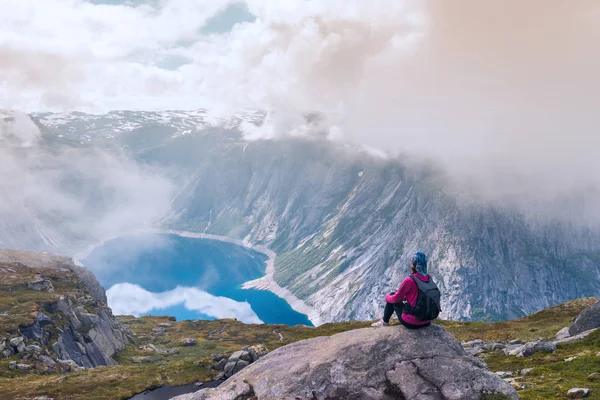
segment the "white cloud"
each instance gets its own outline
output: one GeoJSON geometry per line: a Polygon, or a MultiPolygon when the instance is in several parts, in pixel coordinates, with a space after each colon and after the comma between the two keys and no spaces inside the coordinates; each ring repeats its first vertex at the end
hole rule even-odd
{"type": "Polygon", "coordinates": [[[600,115],[596,109],[600,99],[600,50],[600,7],[596,0],[565,1],[561,0],[428,0],[424,1],[354,0],[247,0],[248,10],[258,18],[254,22],[238,24],[228,34],[202,35],[202,28],[209,19],[236,0],[162,0],[137,7],[96,5],[80,0],[5,0],[0,26],[0,107],[92,110],[183,108],[207,107],[225,113],[238,108],[269,109],[269,126],[248,133],[251,138],[301,134],[316,130],[323,136],[360,143],[376,148],[434,160],[459,181],[492,198],[513,198],[537,201],[596,190],[600,184],[600,164],[598,158],[600,115]],[[306,129],[303,115],[316,110],[325,114],[319,124],[306,129]],[[172,55],[191,62],[174,69],[159,68],[172,55]]]}
{"type": "Polygon", "coordinates": [[[197,289],[188,287],[178,287],[171,291],[160,293],[149,292],[137,285],[128,283],[121,283],[113,286],[107,291],[108,302],[114,313],[118,315],[130,315],[139,316],[153,311],[165,309],[182,304],[188,309],[219,319],[228,318],[236,318],[242,322],[258,324],[262,323],[247,302],[238,302],[228,298],[215,296],[197,289]]]}

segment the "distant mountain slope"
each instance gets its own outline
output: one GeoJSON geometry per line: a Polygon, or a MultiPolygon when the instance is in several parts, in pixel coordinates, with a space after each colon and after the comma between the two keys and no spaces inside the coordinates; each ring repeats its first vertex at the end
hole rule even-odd
{"type": "MultiPolygon", "coordinates": [[[[446,193],[434,172],[417,172],[397,160],[385,160],[355,148],[336,146],[324,141],[294,139],[246,142],[234,128],[243,120],[258,122],[260,117],[252,115],[229,122],[227,130],[209,127],[201,113],[185,112],[155,113],[121,112],[105,116],[65,115],[36,115],[35,120],[44,127],[48,141],[62,140],[60,146],[83,146],[87,148],[124,149],[141,163],[159,166],[175,184],[177,193],[161,225],[169,228],[230,236],[268,245],[278,253],[275,271],[275,280],[315,308],[324,321],[376,318],[379,314],[383,294],[396,288],[407,271],[407,258],[417,248],[431,254],[431,271],[443,290],[444,317],[463,319],[501,319],[521,316],[573,298],[600,295],[600,232],[551,221],[532,220],[517,212],[485,204],[467,196],[446,193]]],[[[44,222],[42,229],[49,238],[69,238],[69,232],[54,232],[44,222]]]]}

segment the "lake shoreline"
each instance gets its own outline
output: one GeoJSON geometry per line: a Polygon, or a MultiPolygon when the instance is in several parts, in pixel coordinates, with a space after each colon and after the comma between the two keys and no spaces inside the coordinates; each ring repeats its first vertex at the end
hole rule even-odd
{"type": "Polygon", "coordinates": [[[225,236],[169,229],[148,228],[137,230],[122,234],[111,236],[99,241],[95,244],[90,246],[83,251],[72,257],[76,264],[83,266],[80,260],[82,260],[89,256],[95,249],[103,245],[107,242],[125,236],[129,236],[143,234],[156,234],[175,235],[181,237],[188,238],[212,240],[234,244],[253,250],[259,253],[263,254],[267,257],[266,264],[265,276],[251,281],[246,282],[242,285],[242,289],[251,289],[268,291],[285,300],[294,311],[305,315],[315,327],[321,325],[322,322],[316,310],[298,298],[290,291],[278,285],[274,278],[275,261],[277,254],[266,246],[256,245],[244,240],[225,236]]]}

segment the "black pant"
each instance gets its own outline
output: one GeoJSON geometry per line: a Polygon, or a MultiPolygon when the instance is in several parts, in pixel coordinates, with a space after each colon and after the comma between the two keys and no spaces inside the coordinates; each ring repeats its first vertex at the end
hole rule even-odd
{"type": "Polygon", "coordinates": [[[383,320],[385,323],[389,323],[390,319],[395,311],[399,320],[402,325],[409,329],[417,329],[424,328],[430,325],[430,323],[422,325],[415,325],[405,322],[402,318],[403,303],[386,303],[386,307],[385,305],[383,320]]]}

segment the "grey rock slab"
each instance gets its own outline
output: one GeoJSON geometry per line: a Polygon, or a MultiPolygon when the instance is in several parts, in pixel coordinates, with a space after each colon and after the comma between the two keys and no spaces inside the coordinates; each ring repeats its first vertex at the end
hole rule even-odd
{"type": "Polygon", "coordinates": [[[14,349],[17,353],[22,353],[25,349],[24,337],[20,337],[14,338],[10,340],[10,344],[14,349]]]}
{"type": "Polygon", "coordinates": [[[567,338],[571,336],[570,332],[569,334],[570,327],[566,327],[564,328],[563,328],[556,334],[555,339],[557,340],[561,340],[567,338]]]}
{"type": "Polygon", "coordinates": [[[36,345],[29,345],[25,347],[24,351],[29,352],[35,352],[40,353],[42,352],[42,348],[36,345]]]}
{"type": "Polygon", "coordinates": [[[583,310],[576,318],[573,323],[569,330],[569,335],[574,336],[583,332],[591,330],[596,328],[600,328],[600,301],[583,310]]]}
{"type": "Polygon", "coordinates": [[[582,332],[578,334],[561,339],[557,340],[553,342],[555,345],[563,343],[568,343],[579,340],[583,339],[588,336],[592,333],[599,329],[597,328],[582,332]]]}
{"type": "Polygon", "coordinates": [[[297,400],[352,399],[388,400],[400,398],[453,400],[478,399],[484,393],[502,393],[510,399],[518,399],[513,387],[488,370],[481,367],[446,330],[436,325],[420,330],[408,330],[401,326],[379,329],[366,328],[342,333],[329,337],[320,337],[293,343],[271,352],[233,376],[218,388],[202,390],[194,394],[178,397],[177,400],[239,400],[245,398],[253,398],[258,400],[293,399],[297,400]]]}
{"type": "Polygon", "coordinates": [[[517,349],[510,352],[509,355],[516,355],[516,357],[529,357],[537,352],[553,352],[557,349],[556,345],[552,342],[528,342],[521,347],[517,349]]]}
{"type": "Polygon", "coordinates": [[[227,363],[227,359],[223,358],[214,366],[215,370],[220,371],[224,371],[225,367],[227,363]]]}

